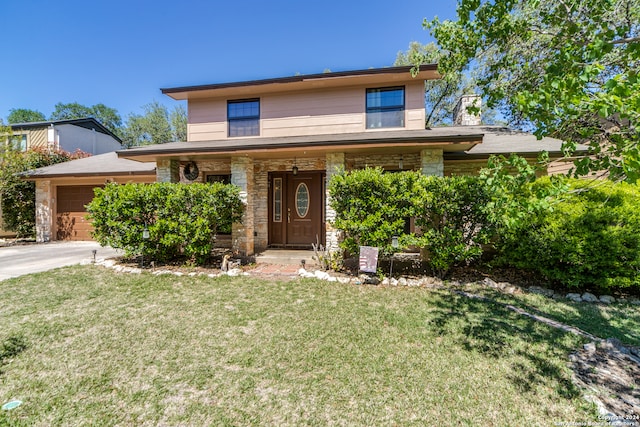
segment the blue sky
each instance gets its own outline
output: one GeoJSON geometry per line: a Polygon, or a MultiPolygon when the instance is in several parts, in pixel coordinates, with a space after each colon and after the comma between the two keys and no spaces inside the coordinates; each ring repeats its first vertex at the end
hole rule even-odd
{"type": "Polygon", "coordinates": [[[177,102],[161,94],[160,88],[247,80],[323,72],[327,69],[338,71],[392,65],[398,51],[406,49],[411,41],[429,42],[428,31],[422,29],[422,20],[437,15],[442,19],[455,17],[455,0],[430,1],[416,0],[383,1],[373,0],[360,2],[327,0],[318,2],[274,0],[270,1],[110,0],[0,0],[0,40],[2,44],[3,65],[0,69],[0,118],[5,120],[11,108],[26,108],[40,111],[48,117],[57,102],[78,102],[85,105],[101,103],[118,110],[124,120],[129,113],[142,113],[141,106],[155,100],[171,107],[177,102]]]}

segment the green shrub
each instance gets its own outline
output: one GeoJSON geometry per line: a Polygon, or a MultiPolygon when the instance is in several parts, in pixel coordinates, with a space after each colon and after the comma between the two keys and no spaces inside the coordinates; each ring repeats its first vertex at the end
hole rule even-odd
{"type": "Polygon", "coordinates": [[[94,236],[99,243],[124,250],[128,256],[140,254],[144,243],[144,254],[156,260],[166,261],[185,256],[192,262],[202,263],[207,260],[215,242],[216,234],[220,231],[230,230],[232,222],[240,222],[243,209],[238,187],[219,183],[211,184],[198,184],[156,183],[154,184],[109,184],[103,189],[96,189],[94,198],[87,208],[94,227],[94,236]],[[148,241],[143,241],[142,235],[145,225],[148,229],[150,235],[148,241]]]}
{"type": "Polygon", "coordinates": [[[392,252],[391,242],[393,236],[404,236],[405,222],[416,213],[414,199],[421,189],[416,185],[420,175],[416,172],[386,173],[381,168],[366,168],[366,169],[343,172],[332,177],[329,186],[332,208],[337,212],[333,225],[344,232],[344,238],[340,246],[349,254],[358,254],[359,246],[372,246],[381,248],[382,252],[387,254],[392,252]]]}
{"type": "Polygon", "coordinates": [[[357,255],[359,246],[376,246],[386,254],[392,253],[391,241],[393,236],[399,236],[401,246],[417,246],[423,249],[432,268],[442,277],[454,266],[477,259],[482,253],[481,244],[486,243],[493,230],[486,208],[489,197],[482,182],[478,178],[468,177],[445,178],[424,176],[418,172],[410,171],[386,174],[382,169],[367,169],[344,172],[333,177],[329,185],[332,206],[336,212],[336,217],[333,225],[344,232],[344,238],[340,246],[349,253],[357,255]],[[421,230],[416,236],[406,229],[407,220],[413,217],[421,230]]]}
{"type": "MultiPolygon", "coordinates": [[[[631,287],[640,290],[640,193],[638,186],[624,183],[572,181],[570,192],[549,208],[532,214],[511,233],[505,233],[500,247],[502,262],[521,268],[537,271],[553,282],[567,287],[586,288],[597,288],[601,290],[620,290],[631,287]]],[[[531,187],[550,185],[544,179],[531,187]]]]}
{"type": "Polygon", "coordinates": [[[495,229],[490,213],[487,208],[490,198],[487,188],[479,178],[466,176],[447,177],[421,176],[418,185],[422,188],[415,200],[417,204],[416,217],[416,225],[420,226],[422,232],[415,238],[415,243],[425,251],[431,267],[438,276],[444,277],[452,267],[463,264],[467,264],[479,258],[483,252],[482,245],[488,243],[495,229]]]}

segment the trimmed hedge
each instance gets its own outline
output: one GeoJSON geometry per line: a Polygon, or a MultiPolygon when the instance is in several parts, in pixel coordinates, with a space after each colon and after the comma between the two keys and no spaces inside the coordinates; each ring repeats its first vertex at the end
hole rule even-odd
{"type": "Polygon", "coordinates": [[[471,262],[482,255],[481,244],[488,242],[492,227],[485,208],[489,199],[479,178],[464,176],[449,178],[426,176],[414,171],[386,173],[380,168],[368,168],[336,174],[329,183],[332,206],[336,212],[334,226],[345,233],[341,246],[348,254],[357,254],[360,246],[374,246],[380,248],[385,255],[394,251],[391,245],[392,237],[398,235],[401,246],[417,246],[423,249],[435,273],[442,277],[454,266],[471,262]],[[409,218],[415,218],[415,223],[422,228],[422,233],[412,234],[405,229],[409,218]]]}
{"type": "Polygon", "coordinates": [[[94,231],[93,235],[100,244],[124,250],[127,256],[141,254],[144,243],[144,255],[159,261],[165,261],[186,257],[190,262],[202,264],[210,257],[217,232],[231,230],[231,223],[241,221],[243,209],[238,187],[219,183],[211,184],[183,184],[175,183],[129,184],[121,185],[113,183],[101,189],[95,189],[95,197],[87,207],[89,218],[93,221],[94,231]],[[148,229],[150,236],[145,242],[142,237],[145,225],[148,229]]]}

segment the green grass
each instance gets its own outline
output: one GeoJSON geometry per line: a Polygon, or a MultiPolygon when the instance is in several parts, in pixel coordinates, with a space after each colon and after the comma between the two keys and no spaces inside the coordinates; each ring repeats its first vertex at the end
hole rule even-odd
{"type": "Polygon", "coordinates": [[[0,412],[0,425],[421,425],[545,426],[560,422],[597,420],[594,412],[571,384],[566,356],[584,341],[519,316],[495,304],[472,300],[441,291],[344,285],[310,280],[282,282],[245,278],[208,278],[119,274],[93,266],[67,268],[0,282],[0,342],[18,343],[0,362],[0,404],[16,398],[24,402],[18,409],[0,412]]]}
{"type": "Polygon", "coordinates": [[[563,299],[556,300],[532,293],[506,294],[493,289],[479,286],[471,286],[467,289],[478,294],[492,298],[503,303],[515,305],[532,313],[541,314],[566,324],[577,327],[600,338],[615,338],[627,345],[640,346],[640,306],[629,304],[602,304],[578,303],[563,299]]]}

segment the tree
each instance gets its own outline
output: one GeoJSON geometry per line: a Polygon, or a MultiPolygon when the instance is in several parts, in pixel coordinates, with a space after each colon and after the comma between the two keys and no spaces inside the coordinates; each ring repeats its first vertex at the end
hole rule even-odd
{"type": "Polygon", "coordinates": [[[154,144],[159,144],[174,141],[182,141],[186,140],[186,127],[187,121],[185,108],[181,106],[175,107],[170,114],[166,107],[158,102],[155,101],[144,106],[144,115],[135,114],[135,113],[130,114],[123,132],[123,144],[127,147],[131,147],[154,144]]]}
{"type": "Polygon", "coordinates": [[[640,178],[640,81],[638,74],[640,59],[640,2],[636,0],[459,0],[456,21],[425,20],[424,25],[436,39],[439,46],[446,54],[441,57],[439,68],[445,75],[459,73],[473,67],[478,70],[478,85],[490,107],[498,107],[511,122],[523,128],[533,129],[537,137],[552,136],[565,140],[566,154],[572,154],[578,142],[590,145],[590,156],[576,160],[574,171],[578,176],[605,170],[611,179],[625,179],[633,183],[640,178]]]}
{"type": "Polygon", "coordinates": [[[187,114],[186,110],[183,105],[178,105],[171,111],[170,116],[170,120],[172,131],[172,135],[173,141],[187,141],[187,114]]]}
{"type": "Polygon", "coordinates": [[[8,123],[11,124],[46,121],[46,118],[43,113],[35,110],[19,108],[17,109],[11,109],[9,114],[7,118],[8,123]]]}
{"type": "Polygon", "coordinates": [[[50,117],[50,120],[65,120],[92,117],[96,119],[108,129],[116,135],[120,135],[122,130],[122,118],[115,109],[108,107],[101,103],[88,107],[75,102],[73,103],[57,103],[53,112],[50,117]]]}
{"type": "MultiPolygon", "coordinates": [[[[461,72],[452,72],[444,75],[442,79],[432,80],[425,81],[425,99],[426,115],[425,126],[428,127],[442,125],[451,125],[453,122],[453,115],[456,104],[461,95],[472,92],[472,82],[461,72]]],[[[418,42],[411,42],[407,51],[403,52],[398,52],[393,66],[433,63],[438,63],[441,59],[442,53],[434,43],[430,43],[423,45],[418,42]]]]}

